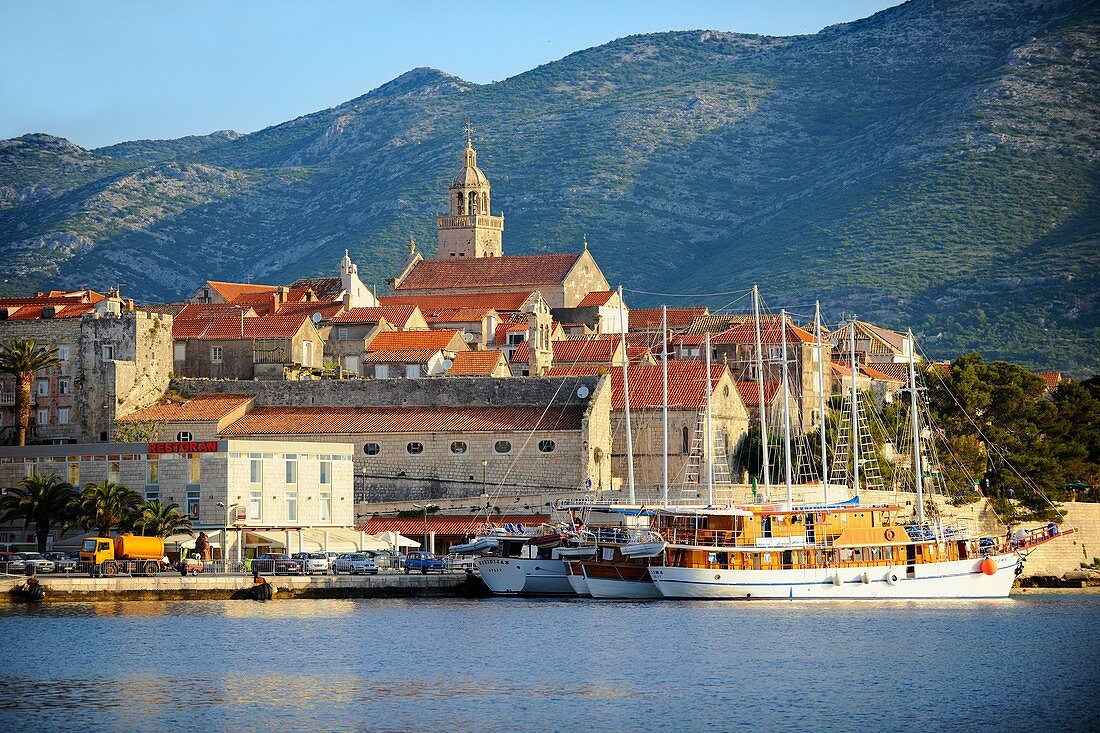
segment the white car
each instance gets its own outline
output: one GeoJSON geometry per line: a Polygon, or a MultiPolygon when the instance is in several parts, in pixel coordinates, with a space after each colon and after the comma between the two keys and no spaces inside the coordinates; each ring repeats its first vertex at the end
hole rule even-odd
{"type": "Polygon", "coordinates": [[[52,573],[55,569],[55,563],[47,558],[43,554],[36,552],[24,552],[15,555],[26,563],[24,567],[33,567],[36,573],[52,573]]]}
{"type": "Polygon", "coordinates": [[[305,574],[328,574],[330,569],[328,557],[324,553],[318,552],[303,552],[293,554],[292,558],[299,562],[305,574]]]}
{"type": "Polygon", "coordinates": [[[377,575],[379,571],[378,567],[374,560],[364,553],[346,553],[338,557],[334,569],[334,573],[365,574],[377,575]]]}

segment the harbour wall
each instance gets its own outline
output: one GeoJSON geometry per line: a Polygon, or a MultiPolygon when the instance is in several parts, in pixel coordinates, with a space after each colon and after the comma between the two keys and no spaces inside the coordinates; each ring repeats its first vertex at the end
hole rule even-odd
{"type": "MultiPolygon", "coordinates": [[[[245,575],[180,576],[176,574],[166,574],[153,577],[127,577],[101,578],[41,575],[37,577],[46,593],[45,602],[66,602],[172,600],[224,600],[233,598],[252,586],[252,577],[245,575]]],[[[350,598],[455,596],[468,581],[464,573],[427,574],[381,574],[374,576],[264,576],[276,591],[274,598],[350,598]]],[[[20,576],[3,576],[0,580],[0,602],[12,602],[18,599],[10,592],[12,587],[24,580],[20,576]]]]}

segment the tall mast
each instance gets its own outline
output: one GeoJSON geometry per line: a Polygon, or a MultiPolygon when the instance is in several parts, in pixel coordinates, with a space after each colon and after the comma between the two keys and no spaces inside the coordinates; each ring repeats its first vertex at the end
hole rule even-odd
{"type": "Polygon", "coordinates": [[[628,373],[628,360],[625,320],[623,302],[622,285],[618,289],[621,336],[623,385],[625,408],[625,434],[628,480],[628,502],[632,504],[635,502],[635,487],[630,405],[628,373]]]}
{"type": "Polygon", "coordinates": [[[825,421],[824,370],[823,364],[824,353],[819,301],[815,301],[815,331],[816,347],[818,355],[818,388],[820,420],[819,425],[821,460],[821,474],[823,485],[823,503],[828,505],[829,477],[827,461],[825,421]]]}
{"type": "Polygon", "coordinates": [[[667,367],[668,357],[668,351],[667,306],[662,305],[662,373],[663,395],[662,405],[663,427],[663,477],[662,490],[663,506],[668,507],[669,481],[669,450],[668,397],[668,371],[667,367]]]}
{"type": "Polygon", "coordinates": [[[753,300],[755,331],[755,339],[757,382],[760,411],[760,429],[762,449],[762,472],[765,488],[765,497],[770,499],[770,467],[766,420],[765,391],[763,377],[763,363],[758,285],[754,284],[753,289],[753,300]]]}
{"type": "Polygon", "coordinates": [[[911,410],[911,428],[913,440],[913,456],[914,478],[916,488],[918,512],[918,521],[923,530],[923,526],[925,519],[925,511],[923,499],[923,471],[920,448],[919,425],[917,391],[917,387],[915,375],[914,352],[915,347],[911,328],[908,332],[909,348],[908,374],[909,378],[911,410]]]}
{"type": "Polygon", "coordinates": [[[787,357],[786,320],[786,310],[781,310],[780,319],[782,358],[781,372],[782,376],[784,435],[785,481],[787,496],[787,505],[789,510],[793,505],[792,466],[791,433],[791,414],[789,400],[789,381],[787,357]]]}
{"type": "Polygon", "coordinates": [[[850,437],[852,446],[853,466],[853,488],[855,496],[859,497],[860,483],[859,471],[860,467],[860,452],[858,416],[858,394],[856,384],[857,366],[856,361],[855,338],[856,321],[854,315],[851,322],[850,343],[851,405],[851,420],[850,437]]]}
{"type": "Polygon", "coordinates": [[[712,390],[711,371],[711,345],[710,334],[708,330],[705,335],[705,347],[706,357],[705,361],[706,381],[706,414],[705,427],[706,433],[705,446],[707,485],[708,505],[712,505],[714,501],[713,478],[713,456],[712,407],[711,394],[712,390]]]}

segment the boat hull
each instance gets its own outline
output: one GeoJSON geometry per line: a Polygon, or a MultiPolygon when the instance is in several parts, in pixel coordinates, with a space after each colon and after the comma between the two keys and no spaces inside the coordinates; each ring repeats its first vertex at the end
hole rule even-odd
{"type": "Polygon", "coordinates": [[[632,599],[639,600],[661,598],[661,594],[652,581],[645,567],[630,563],[597,562],[580,562],[580,567],[585,578],[589,593],[593,598],[604,599],[632,599]]]}
{"type": "Polygon", "coordinates": [[[538,559],[483,557],[474,561],[481,578],[493,594],[512,595],[575,595],[574,590],[567,578],[564,562],[556,559],[538,559]]]}
{"type": "Polygon", "coordinates": [[[649,569],[657,590],[666,598],[724,599],[860,600],[867,599],[961,599],[1004,598],[1008,596],[1015,578],[1015,570],[1020,561],[1014,553],[992,556],[997,568],[995,574],[987,575],[980,570],[982,558],[914,565],[913,576],[907,575],[907,566],[890,566],[773,570],[728,570],[656,566],[649,569]]]}

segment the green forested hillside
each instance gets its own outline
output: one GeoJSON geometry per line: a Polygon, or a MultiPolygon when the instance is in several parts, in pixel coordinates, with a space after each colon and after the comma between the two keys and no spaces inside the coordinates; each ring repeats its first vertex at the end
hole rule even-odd
{"type": "MultiPolygon", "coordinates": [[[[833,321],[843,312],[897,327],[912,325],[936,357],[971,351],[1083,375],[1100,371],[1098,105],[1099,3],[1082,1],[915,0],[868,18],[802,37],[771,38],[710,31],[673,32],[619,39],[491,85],[471,84],[439,71],[418,68],[355,100],[248,135],[223,132],[171,141],[138,141],[90,151],[44,134],[0,142],[0,290],[12,294],[50,285],[122,285],[141,297],[176,298],[207,277],[275,282],[332,270],[345,247],[353,251],[365,280],[382,282],[402,261],[408,236],[434,247],[433,214],[445,208],[445,188],[458,163],[463,118],[472,118],[480,162],[493,183],[493,203],[506,214],[505,250],[509,253],[575,250],[586,237],[609,278],[638,290],[703,294],[745,289],[758,281],[772,304],[804,306],[820,297],[833,321]]],[[[719,307],[730,298],[700,295],[699,300],[719,307]]]]}

